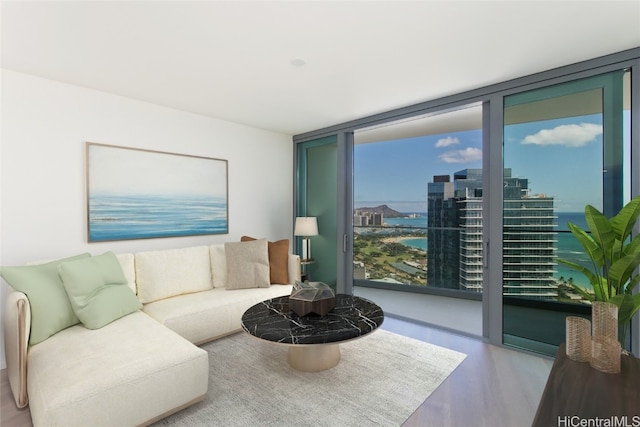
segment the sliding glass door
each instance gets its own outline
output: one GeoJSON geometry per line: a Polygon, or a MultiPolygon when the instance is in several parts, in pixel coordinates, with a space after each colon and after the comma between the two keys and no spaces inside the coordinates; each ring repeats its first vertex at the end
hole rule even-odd
{"type": "MultiPolygon", "coordinates": [[[[491,343],[508,345],[553,355],[563,340],[566,314],[590,317],[590,309],[573,286],[589,287],[583,276],[558,262],[559,257],[579,263],[587,262],[566,226],[569,221],[584,227],[584,205],[591,204],[611,216],[640,189],[640,138],[640,95],[636,88],[640,86],[640,58],[636,49],[382,113],[296,136],[296,216],[318,216],[319,236],[311,237],[315,263],[308,266],[312,278],[336,284],[337,291],[350,292],[353,284],[482,301],[482,333],[491,343]]],[[[640,315],[633,319],[632,349],[637,353],[640,315]]],[[[456,321],[442,325],[455,330],[456,321]]]]}
{"type": "MultiPolygon", "coordinates": [[[[337,175],[338,158],[337,153],[337,139],[335,135],[302,143],[297,145],[297,189],[296,216],[307,217],[316,217],[318,225],[318,235],[310,237],[313,262],[302,266],[311,281],[321,281],[336,288],[337,279],[337,254],[336,250],[338,238],[337,223],[337,194],[338,190],[337,175]]],[[[301,255],[301,238],[298,236],[297,247],[301,255]]]]}
{"type": "Polygon", "coordinates": [[[565,341],[565,318],[568,314],[589,317],[590,307],[574,286],[591,291],[588,280],[581,274],[558,263],[558,257],[591,267],[580,245],[569,231],[567,224],[571,222],[585,229],[584,208],[589,203],[609,217],[614,215],[629,197],[630,180],[628,148],[630,143],[628,118],[629,112],[629,73],[620,71],[577,81],[512,95],[504,98],[503,171],[503,339],[506,344],[554,355],[559,344],[565,341]]]}

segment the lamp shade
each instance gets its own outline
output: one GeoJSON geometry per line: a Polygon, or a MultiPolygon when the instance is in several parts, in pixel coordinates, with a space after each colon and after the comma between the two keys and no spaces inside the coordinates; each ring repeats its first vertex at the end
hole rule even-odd
{"type": "Polygon", "coordinates": [[[317,217],[296,217],[294,233],[295,236],[313,236],[318,235],[317,217]]]}

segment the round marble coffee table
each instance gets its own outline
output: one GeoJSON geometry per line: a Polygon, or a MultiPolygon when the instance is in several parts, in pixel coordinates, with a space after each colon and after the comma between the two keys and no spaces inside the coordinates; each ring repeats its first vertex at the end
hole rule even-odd
{"type": "Polygon", "coordinates": [[[362,337],[378,328],[384,320],[383,310],[374,303],[363,298],[341,294],[337,294],[335,308],[323,317],[313,314],[299,316],[289,309],[289,297],[280,297],[261,302],[248,309],[242,316],[242,326],[245,331],[255,337],[271,342],[288,346],[288,362],[291,367],[300,371],[315,372],[332,368],[338,364],[341,358],[339,344],[362,337]]]}

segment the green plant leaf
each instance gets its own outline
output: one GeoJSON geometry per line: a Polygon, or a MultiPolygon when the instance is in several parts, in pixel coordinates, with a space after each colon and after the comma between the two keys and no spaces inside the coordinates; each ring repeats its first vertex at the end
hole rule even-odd
{"type": "Polygon", "coordinates": [[[630,280],[630,281],[625,287],[624,292],[630,294],[633,290],[640,282],[640,274],[635,276],[630,280]]]}
{"type": "Polygon", "coordinates": [[[567,224],[572,234],[573,234],[583,247],[586,253],[598,268],[602,267],[604,263],[604,259],[602,249],[596,243],[592,237],[588,235],[585,231],[578,226],[570,222],[567,223],[567,224]]]}
{"type": "Polygon", "coordinates": [[[640,251],[640,234],[638,234],[632,239],[630,243],[623,247],[623,255],[627,255],[631,253],[640,251]]]}
{"type": "Polygon", "coordinates": [[[624,243],[616,239],[615,240],[613,244],[611,254],[612,254],[611,261],[614,262],[622,256],[624,255],[624,247],[625,247],[624,243]]]}
{"type": "Polygon", "coordinates": [[[640,264],[640,252],[634,252],[621,258],[611,265],[609,271],[609,284],[615,289],[617,294],[624,293],[624,286],[631,277],[634,271],[640,264]]]}
{"type": "MultiPolygon", "coordinates": [[[[595,300],[600,301],[607,301],[607,299],[603,299],[606,294],[603,294],[604,288],[601,278],[585,267],[574,262],[568,260],[562,259],[558,259],[557,261],[570,267],[586,276],[593,287],[595,296],[595,300]]],[[[594,296],[589,294],[585,292],[575,284],[571,284],[573,288],[579,292],[582,296],[588,296],[588,300],[593,300],[594,296]]]]}
{"type": "Polygon", "coordinates": [[[588,204],[585,208],[585,218],[590,230],[592,234],[592,237],[603,253],[605,260],[603,264],[606,271],[607,267],[607,260],[611,261],[616,236],[608,219],[599,211],[594,207],[588,204]]]}
{"type": "Polygon", "coordinates": [[[637,196],[625,205],[611,220],[611,225],[617,239],[621,241],[625,241],[632,231],[636,221],[640,215],[640,196],[637,196]]]}
{"type": "Polygon", "coordinates": [[[572,223],[568,223],[569,229],[580,243],[593,264],[593,271],[569,260],[558,259],[558,261],[582,273],[589,279],[594,291],[593,295],[582,289],[572,284],[574,289],[587,300],[595,301],[611,301],[618,305],[620,312],[620,321],[626,325],[628,321],[640,308],[640,294],[632,295],[632,291],[640,284],[640,275],[635,273],[640,266],[640,234],[636,235],[630,239],[635,225],[640,216],[640,195],[630,202],[615,216],[609,221],[604,215],[591,205],[585,206],[585,218],[591,234],[572,223]]]}
{"type": "Polygon", "coordinates": [[[619,311],[618,316],[619,323],[625,323],[630,321],[633,316],[640,308],[640,294],[631,295],[627,294],[623,294],[612,297],[610,301],[611,302],[618,306],[619,311]]]}

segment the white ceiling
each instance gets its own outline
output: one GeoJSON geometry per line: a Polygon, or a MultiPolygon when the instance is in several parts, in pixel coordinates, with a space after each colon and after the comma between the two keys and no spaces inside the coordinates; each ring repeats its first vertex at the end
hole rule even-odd
{"type": "Polygon", "coordinates": [[[62,2],[1,1],[1,64],[4,68],[283,133],[293,135],[592,58],[640,46],[640,1],[350,1],[257,1],[158,1],[62,2]],[[294,58],[303,58],[305,66],[291,65],[294,58]]]}

